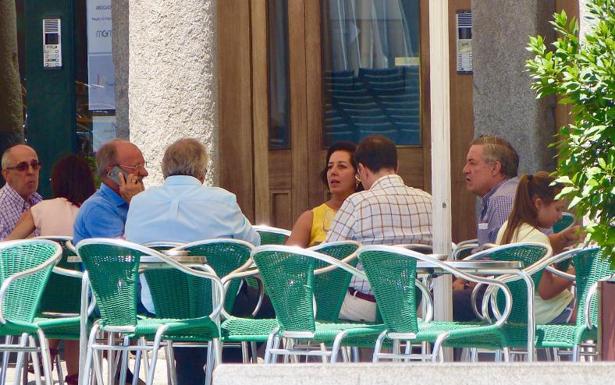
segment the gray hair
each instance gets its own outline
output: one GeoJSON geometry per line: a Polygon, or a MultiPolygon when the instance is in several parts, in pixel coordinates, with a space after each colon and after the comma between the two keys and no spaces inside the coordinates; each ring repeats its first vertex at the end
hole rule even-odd
{"type": "Polygon", "coordinates": [[[12,145],[3,152],[1,159],[1,163],[0,165],[2,170],[7,169],[5,168],[10,167],[9,165],[11,153],[13,149],[14,148],[18,146],[24,146],[28,147],[33,150],[36,154],[36,152],[33,148],[27,145],[19,143],[12,145]]]}
{"type": "Polygon", "coordinates": [[[200,142],[193,138],[184,138],[176,141],[167,148],[163,157],[162,164],[162,171],[164,178],[176,175],[187,175],[192,176],[200,180],[204,180],[207,169],[208,156],[205,146],[200,142]]]}
{"type": "Polygon", "coordinates": [[[117,159],[117,143],[122,142],[129,142],[122,139],[114,139],[105,143],[100,147],[96,153],[96,159],[97,175],[102,178],[107,176],[108,168],[116,163],[117,159]]]}
{"type": "Polygon", "coordinates": [[[501,165],[501,173],[507,177],[512,178],[518,176],[519,157],[516,151],[509,142],[499,137],[491,135],[483,135],[472,141],[471,145],[481,145],[484,159],[486,162],[491,163],[498,161],[501,165]]]}

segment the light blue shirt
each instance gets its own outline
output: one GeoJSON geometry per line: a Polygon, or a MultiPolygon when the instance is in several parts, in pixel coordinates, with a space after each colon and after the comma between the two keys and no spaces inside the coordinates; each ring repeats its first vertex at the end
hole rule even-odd
{"type": "Polygon", "coordinates": [[[132,198],[125,229],[126,240],[142,244],[155,241],[186,242],[216,238],[231,238],[243,240],[258,246],[260,242],[260,237],[243,214],[237,203],[235,195],[221,188],[203,186],[201,182],[192,176],[179,175],[167,177],[163,185],[150,188],[132,198]]]}
{"type": "MultiPolygon", "coordinates": [[[[162,186],[152,187],[132,198],[126,224],[126,240],[142,244],[159,241],[178,242],[184,243],[215,238],[231,238],[243,240],[258,246],[260,242],[260,237],[243,214],[237,203],[235,195],[221,188],[203,186],[201,182],[192,176],[168,176],[162,186]]],[[[156,313],[146,280],[141,276],[141,301],[149,312],[156,313]]]]}
{"type": "Polygon", "coordinates": [[[97,237],[116,238],[124,236],[124,226],[128,211],[128,203],[118,194],[109,187],[103,183],[97,191],[81,205],[73,227],[73,243],[76,245],[80,240],[97,237]]]}

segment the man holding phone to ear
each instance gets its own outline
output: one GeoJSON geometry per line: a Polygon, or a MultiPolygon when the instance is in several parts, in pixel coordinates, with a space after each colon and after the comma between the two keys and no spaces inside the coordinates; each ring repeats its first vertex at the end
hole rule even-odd
{"type": "Polygon", "coordinates": [[[131,198],[144,190],[142,179],[148,175],[144,158],[141,152],[137,146],[125,140],[115,139],[104,144],[96,153],[97,172],[102,182],[100,188],[82,204],[75,222],[73,239],[74,245],[84,239],[98,237],[117,238],[124,236],[124,227],[131,198]]]}

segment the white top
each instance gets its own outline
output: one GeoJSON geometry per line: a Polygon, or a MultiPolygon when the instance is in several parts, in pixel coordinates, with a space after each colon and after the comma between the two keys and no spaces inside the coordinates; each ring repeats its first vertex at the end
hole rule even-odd
{"type": "MultiPolygon", "coordinates": [[[[534,299],[534,308],[536,324],[548,324],[560,314],[572,301],[574,296],[570,290],[566,289],[554,297],[546,300],[539,296],[541,295],[535,294],[534,299]]],[[[523,223],[514,234],[510,243],[525,242],[535,242],[550,245],[549,237],[536,228],[528,224],[523,223]]],[[[506,221],[499,230],[497,237],[496,243],[501,244],[504,233],[509,223],[506,221]]]]}
{"type": "Polygon", "coordinates": [[[71,203],[65,198],[56,198],[54,199],[44,200],[37,204],[31,207],[31,211],[35,226],[40,232],[41,236],[73,236],[73,224],[76,218],[79,208],[71,203]]]}

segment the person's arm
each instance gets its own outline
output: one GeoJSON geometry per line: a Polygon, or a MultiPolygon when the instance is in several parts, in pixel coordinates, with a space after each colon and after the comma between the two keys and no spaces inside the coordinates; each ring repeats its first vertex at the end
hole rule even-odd
{"type": "Polygon", "coordinates": [[[545,300],[551,299],[559,294],[564,290],[569,288],[572,284],[572,282],[560,277],[553,274],[549,271],[545,270],[542,275],[541,279],[538,286],[538,292],[541,298],[545,300]]]}
{"type": "Polygon", "coordinates": [[[290,245],[304,247],[304,248],[308,246],[310,241],[313,218],[313,213],[311,210],[307,210],[299,216],[293,227],[290,235],[287,241],[286,240],[286,245],[290,245]]]}
{"type": "Polygon", "coordinates": [[[22,239],[26,238],[34,232],[35,228],[34,219],[32,215],[31,210],[26,210],[28,211],[24,212],[13,230],[4,240],[13,240],[22,239]]]}
{"type": "Polygon", "coordinates": [[[579,225],[574,225],[557,233],[548,235],[549,239],[554,254],[557,254],[563,251],[566,247],[572,246],[580,241],[581,235],[581,229],[579,225]]]}

